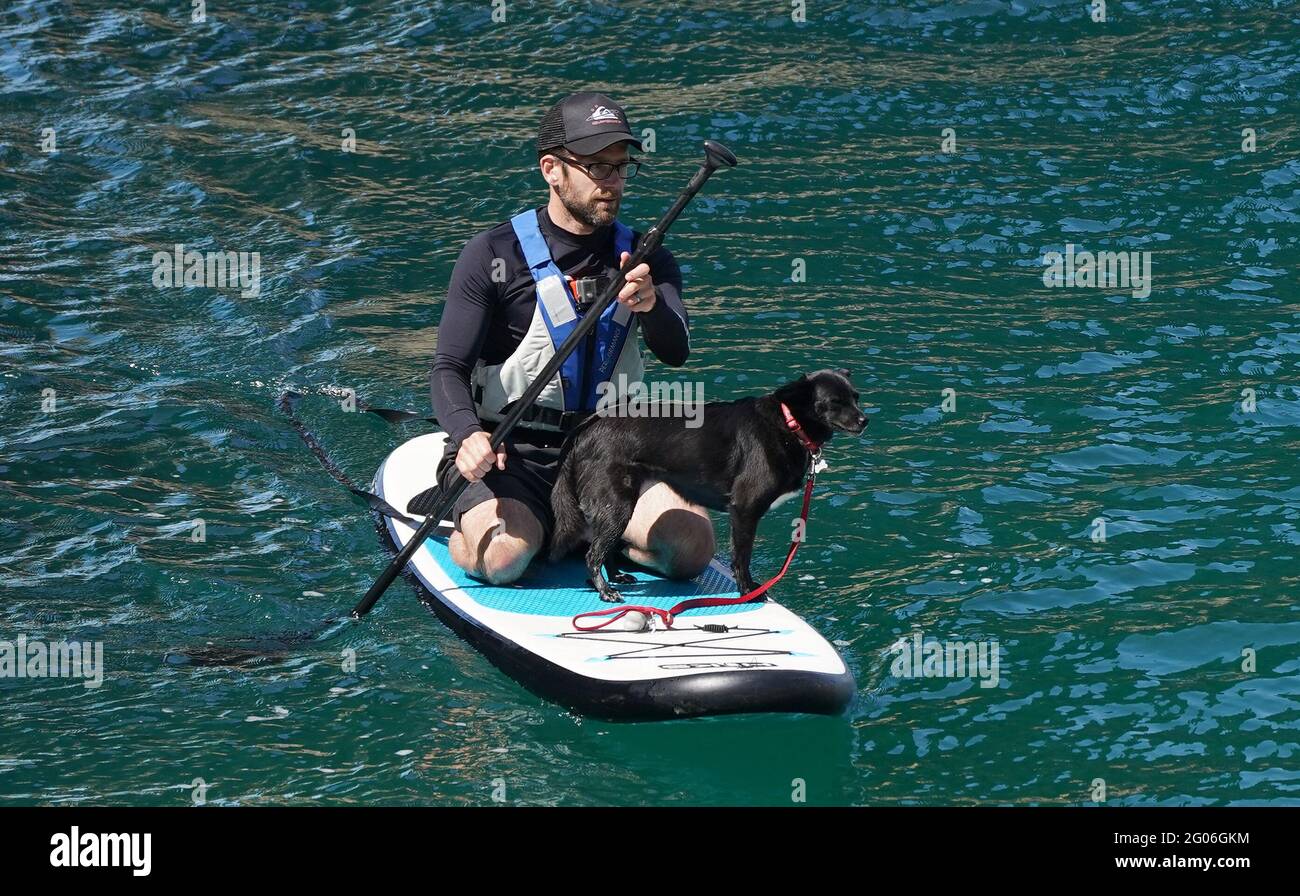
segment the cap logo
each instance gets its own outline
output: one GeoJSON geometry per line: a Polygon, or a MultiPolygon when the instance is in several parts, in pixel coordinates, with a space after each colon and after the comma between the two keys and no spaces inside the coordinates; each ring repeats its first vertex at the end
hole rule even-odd
{"type": "Polygon", "coordinates": [[[610,122],[617,123],[621,123],[622,120],[618,113],[602,105],[595,105],[590,115],[586,118],[586,122],[594,124],[598,124],[610,122]]]}

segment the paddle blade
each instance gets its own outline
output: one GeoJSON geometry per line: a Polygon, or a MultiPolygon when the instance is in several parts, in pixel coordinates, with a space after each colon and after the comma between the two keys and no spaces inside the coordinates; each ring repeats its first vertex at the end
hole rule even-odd
{"type": "Polygon", "coordinates": [[[436,424],[435,418],[425,416],[409,411],[370,406],[366,406],[364,411],[377,415],[390,424],[398,424],[418,420],[436,424]]]}
{"type": "Polygon", "coordinates": [[[412,528],[418,528],[418,523],[406,517],[381,498],[369,492],[356,488],[349,488],[351,492],[365,501],[374,511],[397,520],[412,528]]]}

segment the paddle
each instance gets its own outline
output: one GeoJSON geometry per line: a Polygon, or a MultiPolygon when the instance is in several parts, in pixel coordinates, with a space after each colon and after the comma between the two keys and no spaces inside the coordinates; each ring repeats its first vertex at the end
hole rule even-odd
{"type": "MultiPolygon", "coordinates": [[[[625,284],[626,273],[641,263],[662,245],[663,237],[686,205],[702,187],[715,170],[722,167],[733,167],[738,163],[733,153],[721,144],[711,140],[704,140],[705,160],[676,201],[653,227],[643,235],[637,248],[617,276],[560,346],[520,399],[514,402],[511,411],[495,428],[490,439],[491,448],[495,452],[559,370],[565,361],[597,323],[602,314],[625,284]]],[[[470,483],[456,469],[447,490],[414,534],[351,612],[352,618],[358,619],[367,614],[450,510],[470,483]]]]}
{"type": "Polygon", "coordinates": [[[364,406],[365,411],[376,415],[391,424],[399,424],[414,421],[420,421],[437,424],[436,418],[410,411],[370,406],[364,406]]]}

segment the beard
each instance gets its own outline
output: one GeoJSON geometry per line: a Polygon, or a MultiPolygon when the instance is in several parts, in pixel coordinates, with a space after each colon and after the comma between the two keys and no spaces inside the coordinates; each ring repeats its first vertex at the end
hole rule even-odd
{"type": "Polygon", "coordinates": [[[577,220],[590,227],[596,228],[608,225],[616,218],[621,202],[621,197],[615,197],[611,202],[602,202],[596,199],[582,198],[566,176],[557,187],[557,193],[566,210],[577,220]]]}

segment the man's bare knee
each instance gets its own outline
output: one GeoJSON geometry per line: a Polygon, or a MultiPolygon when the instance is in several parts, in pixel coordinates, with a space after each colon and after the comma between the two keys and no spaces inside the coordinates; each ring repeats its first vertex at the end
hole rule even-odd
{"type": "Polygon", "coordinates": [[[709,565],[714,556],[716,548],[715,537],[711,521],[691,511],[685,510],[671,510],[664,513],[652,529],[652,545],[659,562],[658,567],[667,577],[675,579],[691,579],[701,574],[709,565]]]}
{"type": "Polygon", "coordinates": [[[461,532],[453,533],[449,543],[453,561],[463,569],[494,584],[506,584],[519,578],[541,546],[544,534],[541,523],[525,505],[508,497],[483,502],[461,515],[461,532]]]}
{"type": "Polygon", "coordinates": [[[538,548],[508,535],[501,535],[492,539],[485,553],[482,565],[482,577],[492,584],[508,584],[518,579],[524,572],[538,548]]]}

